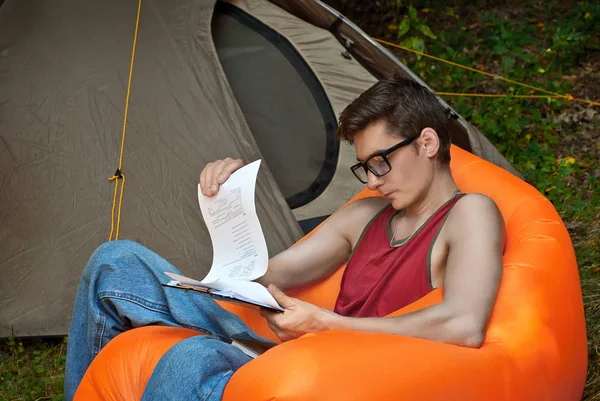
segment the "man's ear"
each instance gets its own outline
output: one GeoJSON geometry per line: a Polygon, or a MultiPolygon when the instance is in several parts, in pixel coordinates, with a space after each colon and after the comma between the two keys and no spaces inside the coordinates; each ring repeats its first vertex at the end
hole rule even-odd
{"type": "Polygon", "coordinates": [[[429,127],[427,127],[422,130],[420,135],[419,142],[420,151],[424,153],[427,157],[432,158],[436,157],[439,151],[440,146],[440,142],[439,137],[436,131],[429,127]]]}

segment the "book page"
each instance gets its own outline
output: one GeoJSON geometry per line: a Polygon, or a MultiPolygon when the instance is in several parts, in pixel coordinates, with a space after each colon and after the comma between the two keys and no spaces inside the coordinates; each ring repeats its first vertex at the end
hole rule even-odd
{"type": "Polygon", "coordinates": [[[260,159],[241,168],[232,174],[228,180],[220,186],[218,193],[213,197],[207,197],[202,194],[199,184],[198,189],[198,194],[200,209],[211,238],[213,250],[213,259],[211,268],[207,276],[201,282],[207,284],[220,280],[242,280],[249,281],[257,279],[266,273],[268,266],[268,250],[262,229],[255,209],[255,185],[261,161],[260,159]]]}

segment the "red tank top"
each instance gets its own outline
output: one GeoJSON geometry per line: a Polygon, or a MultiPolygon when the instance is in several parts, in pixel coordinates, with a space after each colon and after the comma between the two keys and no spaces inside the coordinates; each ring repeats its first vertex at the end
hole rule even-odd
{"type": "MultiPolygon", "coordinates": [[[[389,205],[374,217],[364,230],[350,257],[342,279],[340,292],[333,311],[344,316],[367,317],[380,317],[385,316],[421,298],[433,290],[430,277],[430,252],[446,217],[453,206],[464,194],[459,194],[448,201],[437,210],[418,231],[414,236],[401,246],[390,247],[392,232],[390,225],[391,219],[397,211],[389,205]]],[[[395,245],[401,241],[393,241],[395,245]]]]}

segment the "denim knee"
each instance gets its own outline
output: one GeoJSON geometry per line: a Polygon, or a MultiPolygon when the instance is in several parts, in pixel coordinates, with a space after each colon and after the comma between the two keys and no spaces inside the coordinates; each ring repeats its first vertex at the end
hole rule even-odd
{"type": "Polygon", "coordinates": [[[213,337],[205,336],[196,336],[184,340],[174,346],[164,354],[155,369],[146,389],[146,397],[160,393],[165,387],[172,386],[176,389],[185,387],[187,391],[195,395],[186,394],[187,398],[207,400],[212,399],[211,394],[222,392],[228,378],[245,363],[249,362],[250,358],[231,345],[213,337]]]}
{"type": "Polygon", "coordinates": [[[149,249],[138,243],[130,240],[116,240],[106,242],[97,247],[90,258],[82,275],[82,280],[88,281],[108,266],[113,270],[118,269],[128,260],[144,252],[151,252],[149,249]]]}
{"type": "Polygon", "coordinates": [[[170,370],[177,371],[179,375],[191,375],[190,379],[195,377],[197,379],[198,372],[193,369],[188,369],[203,363],[208,364],[207,370],[220,371],[226,371],[233,370],[233,366],[230,362],[227,355],[228,347],[232,346],[216,338],[206,335],[199,335],[182,341],[171,348],[161,359],[161,363],[170,370]]]}

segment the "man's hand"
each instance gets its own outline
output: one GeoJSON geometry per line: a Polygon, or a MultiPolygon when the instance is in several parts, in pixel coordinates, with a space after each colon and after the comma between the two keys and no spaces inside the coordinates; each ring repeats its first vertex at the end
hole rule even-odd
{"type": "Polygon", "coordinates": [[[242,160],[236,160],[229,158],[224,158],[226,159],[216,161],[211,163],[208,163],[202,171],[200,175],[200,185],[202,192],[205,196],[211,197],[217,194],[219,188],[230,176],[234,172],[243,166],[244,164],[242,160]]]}
{"type": "Polygon", "coordinates": [[[268,289],[280,306],[286,310],[283,313],[275,312],[265,309],[261,309],[260,314],[267,319],[269,326],[282,341],[286,341],[295,339],[307,333],[311,333],[323,331],[329,329],[332,322],[337,316],[337,315],[309,303],[287,296],[279,289],[273,285],[269,285],[268,289]]]}

